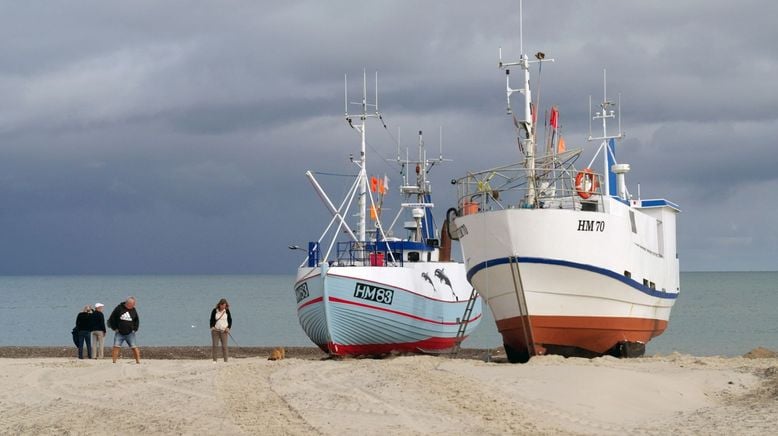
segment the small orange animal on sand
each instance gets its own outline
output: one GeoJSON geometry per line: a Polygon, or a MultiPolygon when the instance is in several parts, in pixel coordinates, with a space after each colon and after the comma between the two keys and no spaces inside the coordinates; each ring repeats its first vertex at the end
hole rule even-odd
{"type": "Polygon", "coordinates": [[[270,357],[267,359],[273,361],[277,360],[281,360],[285,358],[285,349],[282,347],[277,347],[272,350],[270,357]]]}

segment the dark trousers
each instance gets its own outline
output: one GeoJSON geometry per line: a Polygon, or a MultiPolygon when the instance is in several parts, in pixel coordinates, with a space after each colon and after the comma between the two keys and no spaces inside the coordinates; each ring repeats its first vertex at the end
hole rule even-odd
{"type": "Polygon", "coordinates": [[[79,359],[83,359],[83,351],[84,343],[86,343],[88,353],[86,358],[89,358],[92,354],[91,335],[91,331],[83,331],[79,330],[77,338],[78,356],[79,359]]]}

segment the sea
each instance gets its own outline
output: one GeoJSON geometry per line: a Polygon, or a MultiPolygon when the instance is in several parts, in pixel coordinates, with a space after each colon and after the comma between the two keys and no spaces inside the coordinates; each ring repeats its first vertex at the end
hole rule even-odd
{"type": "MultiPolygon", "coordinates": [[[[71,332],[77,315],[83,306],[104,303],[106,319],[113,308],[128,296],[136,296],[140,322],[138,338],[141,345],[162,346],[210,345],[209,314],[220,298],[228,299],[233,320],[232,338],[237,346],[312,346],[298,323],[292,275],[185,275],[113,276],[91,275],[87,276],[0,276],[0,342],[0,346],[72,346],[71,332]]],[[[778,272],[683,272],[681,276],[681,293],[672,311],[668,329],[648,344],[646,355],[677,353],[702,356],[735,356],[744,354],[759,346],[778,351],[778,272]]],[[[463,344],[463,348],[494,348],[503,344],[489,310],[484,310],[484,319],[463,344]]]]}

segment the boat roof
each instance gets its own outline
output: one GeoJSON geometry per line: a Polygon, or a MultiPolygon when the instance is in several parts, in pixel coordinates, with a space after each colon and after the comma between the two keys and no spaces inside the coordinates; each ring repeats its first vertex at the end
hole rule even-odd
{"type": "Polygon", "coordinates": [[[668,207],[677,211],[677,212],[681,212],[680,207],[676,204],[668,200],[664,199],[647,199],[645,200],[638,200],[635,205],[636,207],[645,208],[668,207]]]}

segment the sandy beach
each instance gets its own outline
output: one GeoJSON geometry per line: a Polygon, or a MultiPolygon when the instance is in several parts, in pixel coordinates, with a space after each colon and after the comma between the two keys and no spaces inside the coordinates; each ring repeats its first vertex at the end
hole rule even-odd
{"type": "Polygon", "coordinates": [[[608,357],[593,359],[567,359],[553,356],[537,357],[523,365],[507,364],[498,357],[493,361],[425,356],[399,356],[382,359],[324,359],[314,353],[272,362],[263,357],[233,358],[227,363],[201,359],[144,359],[139,366],[126,357],[116,364],[108,360],[80,360],[70,357],[2,357],[0,361],[0,434],[381,434],[751,434],[773,434],[778,425],[778,357],[747,358],[696,357],[678,354],[623,360],[608,357]]]}

